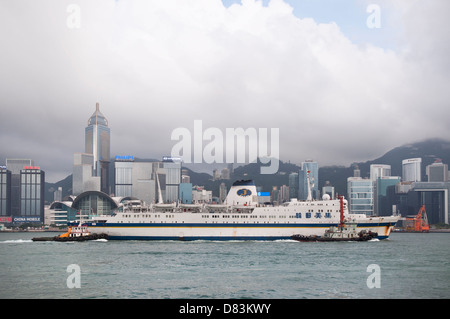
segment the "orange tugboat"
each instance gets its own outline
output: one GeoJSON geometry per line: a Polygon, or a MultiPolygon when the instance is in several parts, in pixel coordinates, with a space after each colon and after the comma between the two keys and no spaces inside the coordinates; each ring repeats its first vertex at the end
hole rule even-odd
{"type": "Polygon", "coordinates": [[[68,232],[58,236],[50,237],[40,237],[31,239],[34,241],[58,241],[62,242],[75,241],[83,241],[103,239],[108,239],[108,235],[103,233],[99,234],[91,234],[87,226],[80,221],[79,226],[68,226],[68,232]]]}

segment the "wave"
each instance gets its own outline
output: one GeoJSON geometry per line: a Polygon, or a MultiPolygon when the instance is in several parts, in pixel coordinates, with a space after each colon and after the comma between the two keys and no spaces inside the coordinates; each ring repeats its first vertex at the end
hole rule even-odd
{"type": "Polygon", "coordinates": [[[108,242],[108,240],[103,238],[94,240],[91,241],[100,242],[108,242]]]}
{"type": "Polygon", "coordinates": [[[30,239],[18,239],[16,240],[10,240],[0,241],[0,243],[27,243],[34,242],[30,239]]]}

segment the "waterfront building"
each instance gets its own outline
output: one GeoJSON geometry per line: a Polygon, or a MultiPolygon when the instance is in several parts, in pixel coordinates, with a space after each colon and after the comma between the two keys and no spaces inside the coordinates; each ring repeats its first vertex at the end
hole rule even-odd
{"type": "Polygon", "coordinates": [[[54,196],[53,200],[56,201],[61,201],[62,199],[62,187],[58,187],[58,189],[54,191],[53,196],[54,194],[54,196]]]}
{"type": "Polygon", "coordinates": [[[6,212],[5,217],[8,213],[13,222],[19,223],[30,222],[44,222],[44,200],[45,172],[38,167],[34,165],[34,161],[30,159],[6,159],[6,168],[1,171],[6,171],[2,175],[6,174],[6,182],[2,184],[6,187],[5,193],[8,197],[10,193],[10,200],[6,199],[6,204],[10,203],[10,210],[6,212]],[[7,180],[10,173],[10,181],[7,180]],[[7,188],[9,183],[10,189],[7,188]]]}
{"type": "Polygon", "coordinates": [[[347,180],[347,189],[348,193],[347,197],[349,205],[349,211],[352,213],[359,213],[369,215],[373,215],[374,209],[374,205],[373,196],[374,192],[373,187],[373,182],[369,179],[364,179],[358,176],[359,177],[349,177],[347,180]]]}
{"type": "Polygon", "coordinates": [[[402,181],[405,182],[420,182],[421,180],[421,169],[422,159],[420,158],[409,158],[411,159],[406,159],[402,161],[402,181]]]}
{"type": "Polygon", "coordinates": [[[165,201],[170,203],[171,202],[176,202],[179,198],[179,185],[181,182],[181,161],[172,159],[171,157],[167,159],[163,159],[163,167],[165,175],[165,201]]]}
{"type": "Polygon", "coordinates": [[[5,166],[0,166],[0,218],[2,218],[2,222],[11,222],[11,171],[5,166]]]}
{"type": "Polygon", "coordinates": [[[119,208],[119,203],[111,197],[103,192],[93,191],[87,191],[77,196],[74,200],[69,211],[68,220],[72,221],[81,219],[86,220],[94,216],[106,214],[110,214],[113,210],[119,208]]]}
{"type": "Polygon", "coordinates": [[[77,196],[67,196],[61,201],[55,201],[45,209],[45,216],[46,224],[66,225],[69,222],[77,222],[81,219],[86,220],[94,216],[103,215],[108,215],[117,210],[123,210],[124,207],[131,205],[143,205],[142,201],[133,197],[114,197],[99,191],[88,191],[82,193],[77,196]]]}
{"type": "Polygon", "coordinates": [[[180,202],[183,204],[192,204],[192,183],[180,183],[179,187],[180,195],[179,193],[180,202]]]}
{"type": "Polygon", "coordinates": [[[209,191],[205,190],[203,186],[194,186],[192,189],[192,203],[196,204],[205,203],[211,203],[212,201],[212,191],[209,191]]]}
{"type": "Polygon", "coordinates": [[[426,173],[428,177],[428,182],[447,182],[448,180],[448,165],[443,163],[439,161],[427,166],[426,169],[426,173]]]}
{"type": "Polygon", "coordinates": [[[87,127],[85,129],[85,153],[93,155],[93,176],[97,176],[100,177],[100,190],[105,193],[110,193],[109,184],[109,174],[110,152],[110,129],[108,126],[108,122],[104,115],[99,111],[99,103],[96,103],[96,110],[89,119],[87,123],[87,127]]]}
{"type": "Polygon", "coordinates": [[[376,182],[379,177],[391,176],[391,167],[390,165],[378,164],[371,164],[370,167],[370,180],[372,180],[372,182],[376,182]]]}
{"type": "Polygon", "coordinates": [[[135,161],[133,156],[116,156],[114,163],[115,173],[114,196],[126,197],[129,196],[137,198],[148,204],[157,202],[159,195],[159,189],[161,189],[161,195],[164,202],[176,202],[180,197],[181,169],[181,162],[175,161],[168,157],[164,157],[163,162],[149,161],[135,161]]]}
{"type": "Polygon", "coordinates": [[[272,202],[274,204],[278,204],[279,195],[279,191],[277,186],[272,186],[271,197],[270,202],[272,202]]]}
{"type": "MultiPolygon", "coordinates": [[[[121,197],[135,197],[147,204],[154,202],[157,197],[157,187],[155,177],[158,170],[159,162],[135,162],[133,156],[116,156],[114,164],[115,168],[115,179],[114,196],[121,197]]],[[[165,179],[160,177],[160,181],[164,184],[165,179]]]]}
{"type": "Polygon", "coordinates": [[[73,172],[72,179],[72,194],[76,196],[86,191],[101,191],[101,176],[96,176],[93,172],[94,161],[94,157],[92,154],[84,153],[75,153],[74,156],[73,172]]]}
{"type": "Polygon", "coordinates": [[[289,177],[288,185],[289,183],[290,197],[291,198],[298,198],[299,179],[299,174],[297,173],[290,173],[288,179],[289,177]]]}
{"type": "Polygon", "coordinates": [[[289,186],[283,185],[281,185],[278,194],[278,203],[282,203],[290,201],[290,191],[289,186]]]}
{"type": "Polygon", "coordinates": [[[68,222],[72,222],[76,220],[76,210],[72,208],[72,204],[75,197],[67,197],[61,200],[53,202],[49,205],[45,207],[45,224],[48,225],[65,226],[68,222]]]}
{"type": "Polygon", "coordinates": [[[395,203],[396,199],[395,197],[396,185],[401,182],[401,178],[398,176],[384,176],[382,177],[378,177],[374,189],[375,189],[374,198],[374,211],[376,216],[390,216],[396,213],[393,206],[395,203]]]}
{"type": "Polygon", "coordinates": [[[450,182],[418,182],[413,184],[413,188],[412,190],[416,196],[417,204],[415,207],[415,214],[417,214],[419,208],[424,204],[426,210],[428,219],[430,224],[442,223],[449,224],[450,217],[449,213],[450,191],[450,182]]]}

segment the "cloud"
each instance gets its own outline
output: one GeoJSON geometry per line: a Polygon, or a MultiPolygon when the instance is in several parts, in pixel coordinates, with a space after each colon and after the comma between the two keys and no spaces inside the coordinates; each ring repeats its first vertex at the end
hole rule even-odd
{"type": "Polygon", "coordinates": [[[336,23],[317,23],[311,18],[296,18],[291,6],[280,0],[273,0],[264,6],[261,1],[247,0],[225,7],[220,0],[78,1],[81,17],[79,29],[67,27],[67,3],[48,1],[15,1],[0,4],[0,28],[5,49],[0,52],[0,94],[1,98],[0,157],[30,157],[52,176],[63,177],[71,173],[73,153],[84,151],[84,128],[97,103],[111,125],[111,155],[132,154],[138,157],[157,158],[169,154],[175,142],[170,140],[171,132],[178,127],[193,129],[194,120],[202,120],[204,127],[231,128],[280,128],[280,159],[299,163],[306,158],[314,158],[322,165],[345,164],[378,156],[396,145],[430,137],[449,135],[448,117],[449,43],[445,28],[448,5],[446,1],[418,1],[381,2],[385,24],[398,24],[402,32],[395,51],[368,44],[353,44],[336,23]]]}

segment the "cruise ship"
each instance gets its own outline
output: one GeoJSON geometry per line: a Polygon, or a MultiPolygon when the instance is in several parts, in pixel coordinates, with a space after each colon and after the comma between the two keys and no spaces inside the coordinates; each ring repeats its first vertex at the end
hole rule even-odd
{"type": "Polygon", "coordinates": [[[342,218],[349,223],[356,223],[358,231],[364,230],[376,233],[379,240],[388,238],[399,217],[395,216],[371,217],[364,214],[349,214],[346,199],[331,199],[327,194],[320,200],[312,200],[309,189],[307,201],[299,201],[295,199],[278,206],[268,205],[258,203],[257,190],[253,181],[243,180],[233,184],[223,204],[193,204],[163,203],[160,195],[158,203],[146,206],[128,204],[109,215],[96,216],[86,222],[91,233],[106,234],[110,240],[250,240],[276,240],[291,239],[293,235],[314,236],[323,236],[326,230],[341,223],[342,218]]]}

